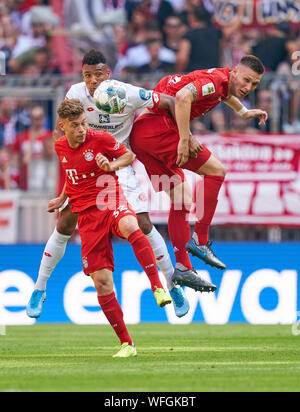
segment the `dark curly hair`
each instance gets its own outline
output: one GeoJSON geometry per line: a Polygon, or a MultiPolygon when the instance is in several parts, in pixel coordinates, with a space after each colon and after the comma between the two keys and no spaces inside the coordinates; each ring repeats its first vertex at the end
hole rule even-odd
{"type": "Polygon", "coordinates": [[[100,63],[106,64],[106,59],[104,55],[100,52],[94,49],[93,49],[89,51],[83,56],[82,62],[82,66],[86,64],[89,65],[96,65],[100,63]]]}

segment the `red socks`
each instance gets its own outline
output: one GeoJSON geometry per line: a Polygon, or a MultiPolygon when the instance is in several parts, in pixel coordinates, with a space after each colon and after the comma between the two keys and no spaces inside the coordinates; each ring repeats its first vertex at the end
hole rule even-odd
{"type": "Polygon", "coordinates": [[[168,229],[170,237],[174,250],[176,261],[176,263],[180,263],[188,269],[193,269],[192,265],[190,261],[188,253],[185,248],[186,243],[190,240],[190,234],[189,215],[190,211],[183,205],[174,205],[172,202],[169,214],[168,223],[168,229]]]}
{"type": "Polygon", "coordinates": [[[132,247],[136,257],[139,262],[143,268],[149,279],[151,284],[151,288],[153,292],[158,288],[164,288],[160,281],[156,264],[154,253],[149,241],[140,229],[138,229],[129,236],[128,240],[132,247]]]}
{"type": "Polygon", "coordinates": [[[98,301],[101,307],[101,308],[109,322],[112,327],[119,338],[122,346],[123,343],[128,342],[132,346],[132,341],[128,332],[125,324],[123,318],[123,313],[121,308],[115,296],[114,291],[110,294],[102,296],[98,296],[98,301]]]}
{"type": "Polygon", "coordinates": [[[204,176],[204,205],[203,216],[196,222],[195,227],[195,232],[198,237],[198,241],[200,245],[205,245],[208,241],[209,232],[209,228],[215,212],[217,206],[218,200],[218,195],[225,178],[222,176],[207,175],[209,176],[204,176]]]}

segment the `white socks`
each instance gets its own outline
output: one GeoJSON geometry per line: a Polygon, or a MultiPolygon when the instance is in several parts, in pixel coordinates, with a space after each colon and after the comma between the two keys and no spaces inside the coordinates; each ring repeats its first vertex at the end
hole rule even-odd
{"type": "MultiPolygon", "coordinates": [[[[42,290],[42,291],[46,290],[47,281],[58,263],[61,260],[65,253],[67,243],[71,236],[60,234],[55,228],[46,245],[40,267],[38,278],[35,285],[35,289],[42,290]]],[[[173,265],[170,256],[163,238],[153,225],[151,232],[146,236],[151,245],[159,268],[165,277],[167,282],[167,286],[170,291],[175,286],[171,279],[174,272],[173,265]]]]}
{"type": "Polygon", "coordinates": [[[42,291],[46,290],[47,281],[58,263],[61,260],[65,253],[67,243],[71,236],[65,235],[60,234],[55,228],[46,245],[41,262],[38,278],[34,288],[42,291]]]}
{"type": "Polygon", "coordinates": [[[153,227],[150,233],[146,235],[146,236],[150,243],[154,253],[156,260],[158,266],[161,271],[165,277],[167,282],[167,286],[169,290],[173,289],[175,285],[174,284],[171,279],[172,274],[173,276],[174,270],[173,265],[163,237],[161,235],[154,226],[153,227]]]}

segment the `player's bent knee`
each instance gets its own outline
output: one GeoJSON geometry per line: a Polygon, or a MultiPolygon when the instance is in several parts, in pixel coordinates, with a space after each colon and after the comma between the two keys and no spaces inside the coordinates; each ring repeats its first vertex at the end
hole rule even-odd
{"type": "Polygon", "coordinates": [[[138,224],[140,228],[145,235],[149,234],[152,230],[153,226],[152,222],[150,221],[149,214],[147,213],[139,213],[138,215],[137,213],[138,224]]]}
{"type": "Polygon", "coordinates": [[[90,274],[91,278],[93,279],[94,285],[98,295],[101,296],[109,294],[113,292],[113,281],[112,272],[108,269],[105,269],[105,268],[90,274]]]}
{"type": "Polygon", "coordinates": [[[70,236],[72,235],[76,227],[77,223],[77,215],[73,214],[69,206],[59,213],[59,218],[57,224],[57,231],[61,234],[65,235],[70,236]]]}
{"type": "Polygon", "coordinates": [[[132,215],[128,215],[130,216],[125,216],[120,219],[118,226],[121,233],[124,237],[124,238],[128,239],[128,238],[131,234],[137,230],[139,230],[139,227],[138,222],[136,217],[132,215]]]}
{"type": "Polygon", "coordinates": [[[218,173],[217,175],[224,177],[226,176],[227,171],[224,165],[222,163],[218,169],[218,173]]]}

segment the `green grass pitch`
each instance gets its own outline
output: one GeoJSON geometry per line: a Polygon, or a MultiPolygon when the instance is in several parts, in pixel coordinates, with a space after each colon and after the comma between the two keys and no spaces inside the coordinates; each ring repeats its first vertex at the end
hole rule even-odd
{"type": "Polygon", "coordinates": [[[7,326],[5,336],[0,336],[0,391],[95,392],[208,392],[237,391],[283,391],[287,392],[300,390],[300,336],[293,336],[291,326],[258,326],[235,324],[216,326],[195,323],[190,325],[150,324],[130,325],[128,327],[137,347],[138,354],[137,358],[117,359],[111,357],[119,348],[118,341],[110,326],[80,326],[69,324],[42,324],[31,326],[7,326]]]}

